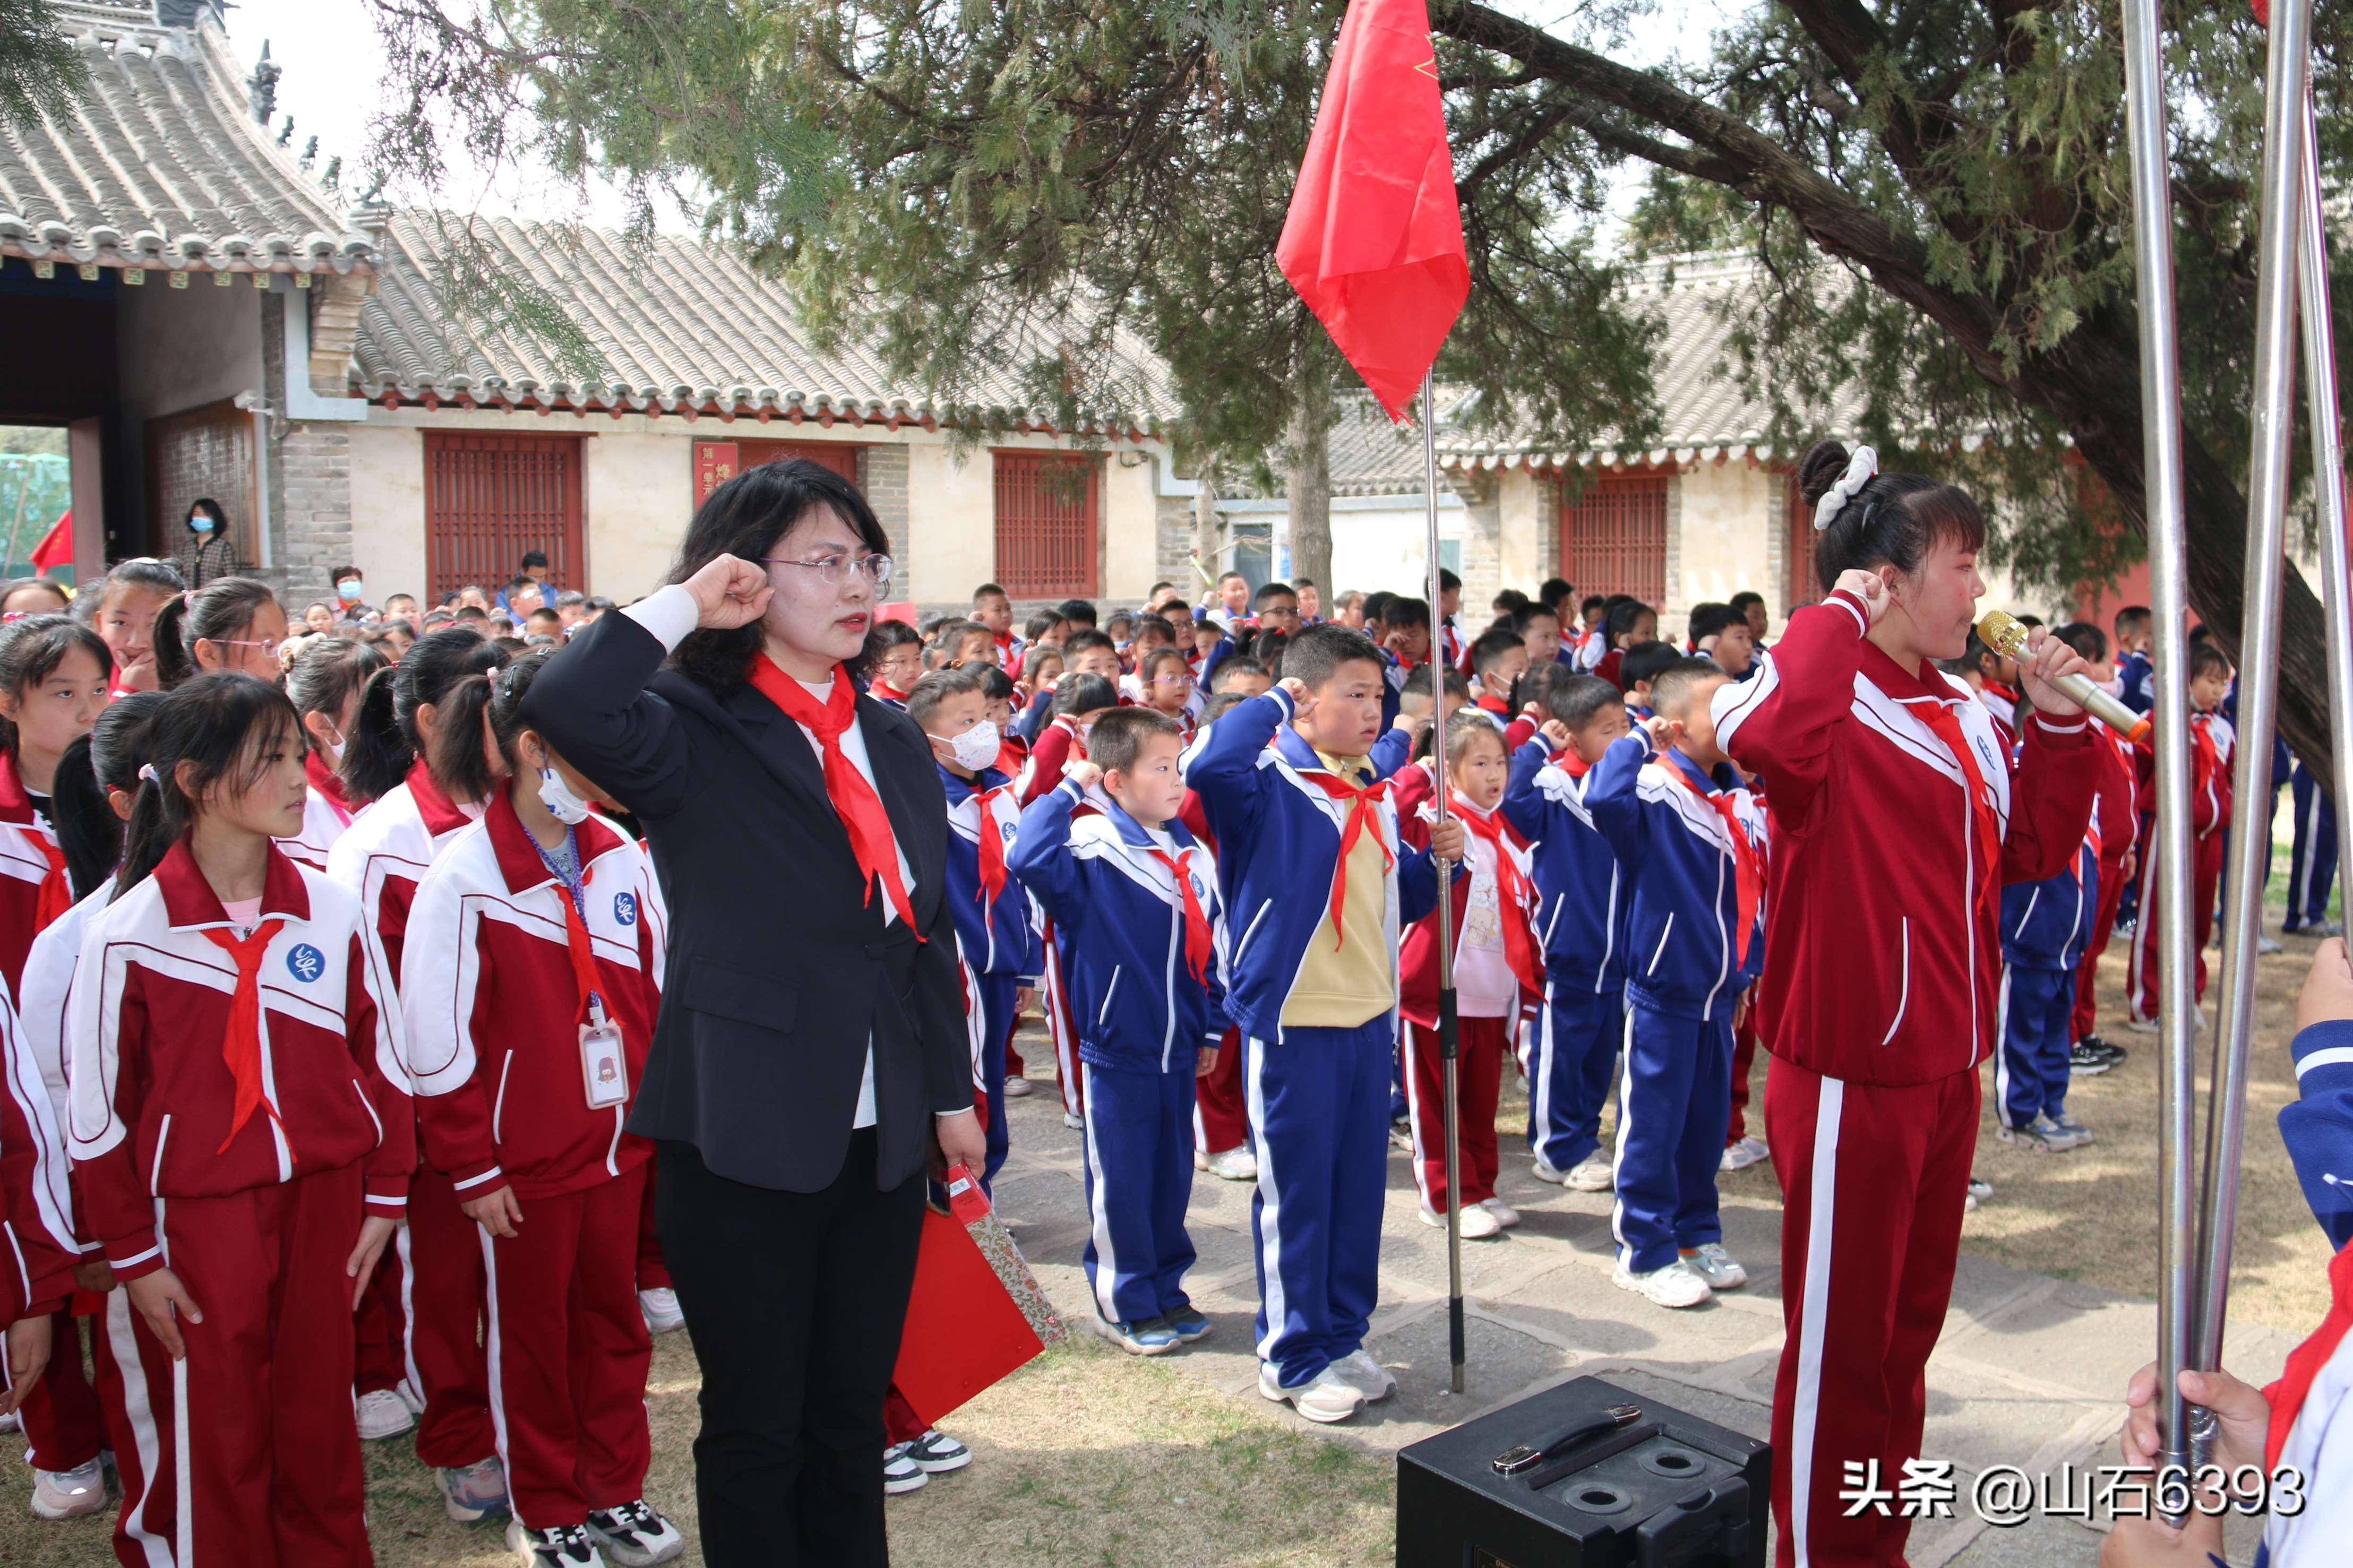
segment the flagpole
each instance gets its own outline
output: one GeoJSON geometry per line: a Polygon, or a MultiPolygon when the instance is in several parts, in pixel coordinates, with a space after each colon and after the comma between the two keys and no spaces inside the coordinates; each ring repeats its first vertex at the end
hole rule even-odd
{"type": "MultiPolygon", "coordinates": [[[[1439,892],[1435,911],[1439,972],[1439,1032],[1443,1076],[1444,1164],[1447,1191],[1446,1217],[1449,1262],[1449,1342],[1451,1391],[1459,1394],[1465,1390],[1466,1343],[1461,1257],[1459,1100],[1459,1032],[1452,950],[1451,865],[1443,859],[1436,861],[1439,892]]],[[[1433,685],[1431,755],[1435,773],[1436,824],[1448,821],[1451,786],[1447,773],[1442,602],[1438,513],[1433,374],[1426,370],[1420,389],[1430,607],[1433,643],[1429,665],[1433,685]]]]}

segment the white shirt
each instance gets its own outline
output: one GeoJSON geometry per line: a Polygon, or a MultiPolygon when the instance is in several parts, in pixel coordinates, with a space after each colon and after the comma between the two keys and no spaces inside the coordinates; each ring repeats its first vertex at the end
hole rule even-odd
{"type": "MultiPolygon", "coordinates": [[[[681,584],[670,584],[622,611],[671,650],[695,627],[701,614],[692,595],[681,584]]],[[[852,1131],[877,1125],[873,1052],[870,1038],[852,1131]]],[[[853,722],[844,730],[839,739],[842,753],[873,787],[877,784],[860,724],[853,722]]],[[[915,885],[912,868],[893,833],[892,842],[902,885],[912,898],[915,885]]],[[[820,684],[798,683],[822,704],[830,695],[831,679],[820,684]]],[[[821,760],[824,750],[815,731],[797,723],[813,753],[821,760]]],[[[899,919],[894,904],[883,899],[883,917],[886,927],[899,919]]],[[[965,1114],[960,1111],[937,1114],[965,1114]]]]}
{"type": "MultiPolygon", "coordinates": [[[[1507,960],[1503,931],[1495,846],[1479,835],[1466,832],[1464,838],[1471,881],[1454,969],[1460,1013],[1462,1016],[1509,1017],[1517,1012],[1520,984],[1507,960]]],[[[1458,795],[1452,804],[1456,811],[1470,809],[1458,795]]]]}

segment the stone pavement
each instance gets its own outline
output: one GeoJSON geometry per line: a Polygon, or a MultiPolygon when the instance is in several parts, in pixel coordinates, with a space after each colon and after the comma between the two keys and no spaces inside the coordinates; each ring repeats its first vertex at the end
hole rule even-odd
{"type": "MultiPolygon", "coordinates": [[[[1399,1393],[1339,1427],[1300,1426],[1381,1455],[1573,1375],[1596,1374],[1731,1428],[1765,1438],[1781,1332],[1778,1196],[1767,1163],[1723,1180],[1725,1244],[1748,1268],[1749,1284],[1695,1310],[1662,1310],[1613,1285],[1609,1194],[1581,1194],[1535,1181],[1507,1108],[1501,1194],[1525,1218],[1504,1239],[1463,1243],[1468,1349],[1465,1395],[1448,1393],[1445,1233],[1424,1225],[1405,1155],[1391,1150],[1378,1305],[1367,1348],[1398,1377],[1399,1393]]],[[[1954,1460],[1960,1494],[1955,1518],[1915,1526],[1909,1558],[1914,1568],[2095,1564],[2102,1534],[2085,1521],[2051,1517],[1991,1528],[1969,1506],[1975,1477],[1991,1464],[2016,1465],[2033,1477],[2112,1463],[2125,1379],[2154,1355],[2154,1304],[1973,1258],[1964,1243],[1946,1330],[1929,1368],[1926,1457],[1954,1460]]],[[[1093,1313],[1080,1261],[1087,1232],[1079,1133],[1064,1128],[1055,1085],[1039,1076],[1033,1097],[1008,1101],[1012,1153],[996,1185],[999,1209],[1060,1311],[1081,1324],[1093,1313]]],[[[1162,1362],[1257,1405],[1250,1187],[1197,1173],[1189,1227],[1198,1256],[1187,1290],[1215,1324],[1210,1336],[1162,1362]]],[[[2294,1339],[2263,1326],[2237,1324],[2231,1332],[2229,1365],[2258,1384],[2275,1377],[2294,1339]]],[[[2233,1529],[2233,1557],[2252,1555],[2253,1533],[2233,1529]]],[[[1033,1063],[1051,1063],[1050,1047],[1024,1040],[1033,1063]]]]}

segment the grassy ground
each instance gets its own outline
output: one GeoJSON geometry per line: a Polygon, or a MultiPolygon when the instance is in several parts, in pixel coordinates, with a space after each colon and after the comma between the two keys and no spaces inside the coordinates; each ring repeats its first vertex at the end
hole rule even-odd
{"type": "MultiPolygon", "coordinates": [[[[964,1568],[972,1563],[1115,1568],[1350,1568],[1389,1561],[1391,1464],[1315,1435],[1258,1400],[1224,1397],[1170,1367],[1124,1357],[1089,1337],[1076,1336],[955,1414],[951,1427],[976,1450],[976,1465],[891,1504],[894,1561],[906,1568],[964,1568]]],[[[2073,1089],[2068,1108],[2100,1136],[2094,1145],[2059,1156],[2029,1153],[1994,1141],[1989,1098],[1976,1169],[1997,1185],[1996,1198],[1969,1218],[1964,1247],[2003,1264],[2147,1297],[2155,1286],[2155,1037],[2123,1030],[2121,947],[2103,965],[2102,1026],[2133,1052],[2124,1067],[2073,1089]]],[[[2326,1245],[2306,1209],[2275,1131],[2274,1114],[2295,1093],[2286,1028],[2312,943],[2291,938],[2284,954],[2263,960],[2235,1258],[2232,1315],[2303,1334],[2326,1310],[2326,1245]]],[[[369,1449],[370,1527],[385,1568],[483,1568],[510,1562],[495,1527],[467,1529],[446,1521],[429,1478],[400,1440],[369,1449]]],[[[656,1458],[647,1493],[692,1537],[691,1444],[697,1371],[684,1334],[659,1339],[649,1390],[656,1458]]],[[[106,1563],[111,1516],[64,1525],[39,1524],[24,1511],[20,1467],[1,1466],[0,1561],[13,1568],[83,1568],[106,1563]]],[[[1727,1195],[1771,1200],[1768,1165],[1724,1178],[1727,1195]]],[[[1504,1125],[1518,1125],[1525,1114],[1516,1079],[1506,1073],[1504,1125]]],[[[21,1457],[21,1437],[0,1437],[0,1457],[21,1457]]],[[[2285,835],[2272,888],[2284,884],[2285,835]]],[[[1762,1096],[1762,1058],[1752,1089],[1762,1096]]]]}

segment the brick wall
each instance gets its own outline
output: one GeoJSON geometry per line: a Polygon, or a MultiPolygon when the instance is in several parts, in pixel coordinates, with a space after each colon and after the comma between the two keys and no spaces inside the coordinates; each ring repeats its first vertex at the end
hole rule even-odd
{"type": "Polygon", "coordinates": [[[1563,489],[1562,476],[1549,469],[1538,471],[1535,489],[1537,572],[1537,583],[1524,589],[1534,597],[1536,585],[1560,574],[1560,525],[1563,489]]]}
{"type": "Polygon", "coordinates": [[[273,445],[276,468],[281,477],[274,521],[276,527],[276,570],[266,574],[280,585],[282,597],[290,604],[327,596],[331,587],[327,576],[333,567],[353,558],[350,448],[347,428],[340,424],[293,422],[285,426],[283,437],[273,445]]]}
{"type": "Polygon", "coordinates": [[[909,453],[905,445],[884,444],[863,447],[860,453],[860,483],[864,493],[890,541],[890,552],[898,565],[895,582],[902,587],[912,579],[913,564],[910,555],[909,453]]]}
{"type": "Polygon", "coordinates": [[[1160,496],[1156,498],[1155,579],[1175,583],[1190,591],[1196,580],[1190,563],[1194,519],[1194,499],[1185,496],[1160,496]]]}

